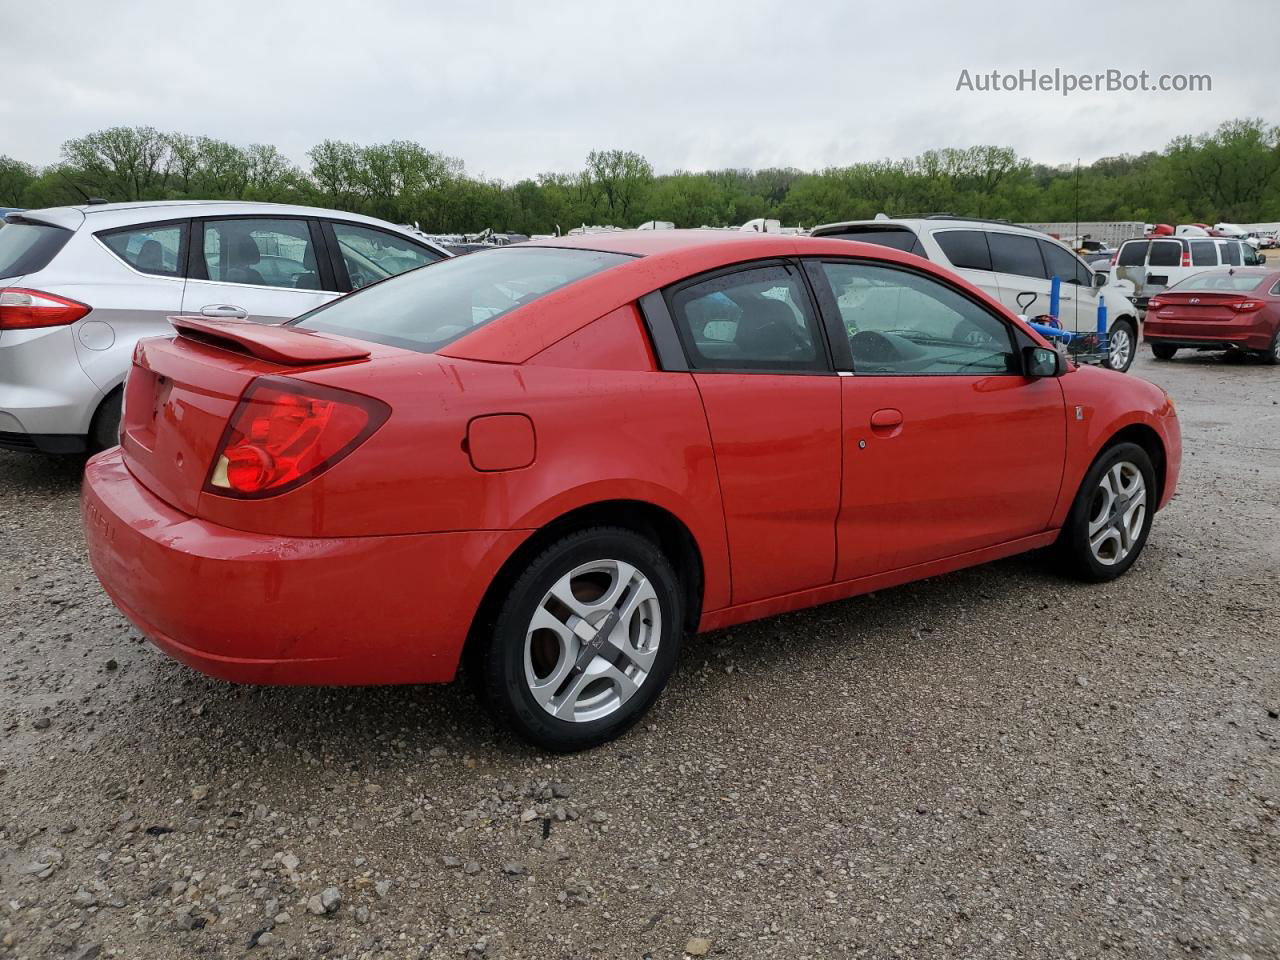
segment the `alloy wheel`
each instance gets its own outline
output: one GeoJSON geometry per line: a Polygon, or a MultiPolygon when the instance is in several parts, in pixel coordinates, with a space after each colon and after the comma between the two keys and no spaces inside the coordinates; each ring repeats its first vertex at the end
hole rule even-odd
{"type": "Polygon", "coordinates": [[[1129,363],[1133,348],[1133,342],[1127,327],[1119,326],[1112,331],[1110,338],[1109,367],[1114,370],[1124,371],[1129,363]]]}
{"type": "Polygon", "coordinates": [[[652,671],[662,635],[662,615],[658,596],[650,580],[634,565],[609,558],[580,565],[557,580],[539,602],[527,628],[524,649],[524,678],[535,701],[549,714],[563,721],[583,723],[598,720],[617,711],[638,692],[652,671]]]}
{"type": "Polygon", "coordinates": [[[1090,549],[1095,559],[1104,566],[1113,566],[1121,562],[1131,553],[1141,536],[1147,512],[1147,490],[1142,471],[1130,461],[1119,461],[1103,475],[1093,493],[1089,512],[1088,537],[1090,549]]]}

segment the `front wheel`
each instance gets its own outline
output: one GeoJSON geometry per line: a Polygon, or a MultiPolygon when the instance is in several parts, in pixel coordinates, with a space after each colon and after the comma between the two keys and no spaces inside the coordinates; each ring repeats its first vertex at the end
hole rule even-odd
{"type": "Polygon", "coordinates": [[[1161,343],[1153,343],[1151,347],[1153,355],[1157,360],[1167,361],[1173,359],[1178,351],[1177,347],[1169,344],[1161,343]]]}
{"type": "Polygon", "coordinates": [[[1142,447],[1132,443],[1120,443],[1104,451],[1088,471],[1074,501],[1059,539],[1059,546],[1069,573],[1080,579],[1097,582],[1116,579],[1131,567],[1145,547],[1156,506],[1156,481],[1150,457],[1142,447]]]}
{"type": "Polygon", "coordinates": [[[1109,337],[1109,352],[1106,364],[1110,369],[1120,372],[1126,372],[1132,364],[1135,356],[1136,332],[1132,323],[1128,320],[1123,319],[1118,321],[1112,326],[1109,337]]]}
{"type": "Polygon", "coordinates": [[[499,608],[491,634],[482,640],[478,660],[480,687],[492,711],[525,739],[548,750],[566,752],[592,747],[617,737],[648,710],[666,684],[675,666],[684,629],[685,601],[672,565],[653,542],[630,530],[598,526],[566,536],[543,550],[517,579],[499,608]]]}

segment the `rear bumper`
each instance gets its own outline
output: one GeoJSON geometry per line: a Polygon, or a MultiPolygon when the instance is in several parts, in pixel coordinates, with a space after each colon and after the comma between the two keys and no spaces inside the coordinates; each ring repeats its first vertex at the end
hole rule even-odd
{"type": "Polygon", "coordinates": [[[1188,348],[1206,347],[1219,349],[1229,347],[1253,350],[1266,350],[1270,348],[1276,329],[1272,323],[1246,319],[1220,322],[1172,321],[1155,319],[1148,313],[1143,333],[1145,342],[1188,348]]]}
{"type": "Polygon", "coordinates": [[[486,531],[347,538],[284,538],[245,533],[183,515],[153,496],[128,472],[118,447],[91,459],[86,469],[81,502],[90,561],[101,583],[120,610],[163,652],[203,673],[234,682],[295,685],[355,685],[444,682],[452,680],[472,618],[489,583],[505,558],[528,534],[524,531],[486,531]]]}
{"type": "Polygon", "coordinates": [[[89,431],[91,421],[103,394],[83,370],[75,351],[73,326],[28,330],[6,330],[0,342],[0,433],[18,433],[41,437],[84,437],[89,431]]]}

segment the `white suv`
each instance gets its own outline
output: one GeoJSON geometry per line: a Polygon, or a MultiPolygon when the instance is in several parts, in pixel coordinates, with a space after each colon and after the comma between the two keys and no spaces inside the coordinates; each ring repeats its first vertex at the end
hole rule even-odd
{"type": "Polygon", "coordinates": [[[116,444],[122,387],[135,344],[142,337],[172,334],[167,317],[182,313],[280,323],[372,282],[451,256],[439,247],[381,220],[328,210],[263,203],[173,201],[64,207],[7,214],[0,236],[0,448],[72,454],[116,444]]]}
{"type": "Polygon", "coordinates": [[[915,254],[951,269],[1017,313],[1048,313],[1052,276],[1058,276],[1062,281],[1059,319],[1065,329],[1084,332],[1096,330],[1099,300],[1106,301],[1110,339],[1110,368],[1125,372],[1133,362],[1138,341],[1138,314],[1133,302],[1134,286],[1126,280],[1112,280],[1106,273],[1096,272],[1064,244],[1044,234],[1001,221],[989,221],[939,215],[915,219],[893,219],[882,216],[874,220],[852,221],[815,226],[810,235],[836,237],[886,246],[915,254]]]}

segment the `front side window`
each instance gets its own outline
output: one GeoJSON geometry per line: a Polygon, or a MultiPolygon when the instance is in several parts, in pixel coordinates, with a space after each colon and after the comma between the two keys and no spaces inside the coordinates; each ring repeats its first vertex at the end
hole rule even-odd
{"type": "Polygon", "coordinates": [[[1242,265],[1242,259],[1239,242],[1235,241],[1219,241],[1219,247],[1223,263],[1235,266],[1242,265]]]}
{"type": "Polygon", "coordinates": [[[357,290],[378,281],[439,260],[441,256],[427,248],[379,229],[337,222],[332,223],[334,235],[353,290],[357,290]]]}
{"type": "Polygon", "coordinates": [[[993,271],[1032,278],[1044,279],[1046,275],[1043,259],[1035,238],[1022,235],[991,233],[988,237],[993,271]]]}
{"type": "Polygon", "coordinates": [[[1192,266],[1217,266],[1218,262],[1214,247],[1214,240],[1191,240],[1189,243],[1192,266]]]}
{"type": "Polygon", "coordinates": [[[1181,241],[1169,240],[1152,240],[1148,263],[1149,267],[1180,267],[1183,249],[1181,241]]]}
{"type": "Polygon", "coordinates": [[[205,222],[203,236],[203,256],[208,279],[219,282],[311,290],[321,289],[316,256],[308,220],[239,218],[205,222]]]}
{"type": "Polygon", "coordinates": [[[868,264],[826,262],[821,265],[834,296],[851,349],[855,373],[862,375],[989,375],[1021,372],[1011,330],[1006,323],[979,305],[935,279],[908,271],[868,264]]]}
{"type": "Polygon", "coordinates": [[[790,264],[778,264],[741,270],[682,287],[670,296],[671,313],[691,366],[695,369],[767,369],[776,371],[825,369],[825,358],[819,348],[817,321],[798,267],[790,264]]]}
{"type": "Polygon", "coordinates": [[[949,230],[935,233],[934,237],[953,267],[961,269],[992,270],[991,256],[986,232],[972,230],[949,230]]]}
{"type": "Polygon", "coordinates": [[[300,327],[423,352],[432,352],[486,323],[583,278],[634,259],[628,255],[567,248],[514,246],[488,250],[462,257],[442,260],[423,269],[405,273],[351,294],[299,317],[294,323],[300,327]]]}
{"type": "Polygon", "coordinates": [[[1038,240],[1048,277],[1058,276],[1062,282],[1087,286],[1092,284],[1092,271],[1076,257],[1065,248],[1051,241],[1045,240],[1038,240]]]}
{"type": "Polygon", "coordinates": [[[116,256],[140,272],[154,275],[178,277],[184,274],[187,226],[184,222],[158,225],[133,227],[101,233],[98,237],[116,256]]]}

